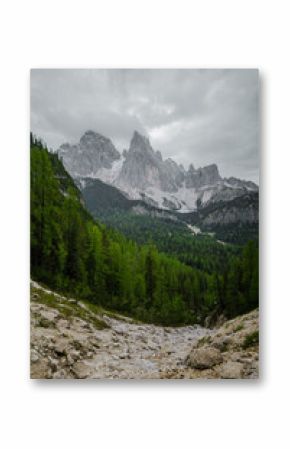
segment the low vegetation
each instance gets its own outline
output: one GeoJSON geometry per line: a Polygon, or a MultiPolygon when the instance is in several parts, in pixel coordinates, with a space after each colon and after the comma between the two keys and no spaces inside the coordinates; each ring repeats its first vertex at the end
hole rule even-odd
{"type": "MultiPolygon", "coordinates": [[[[48,293],[40,289],[32,288],[31,295],[32,293],[32,300],[33,300],[40,304],[43,304],[57,311],[59,311],[62,317],[68,320],[72,320],[74,318],[79,318],[92,324],[97,329],[104,329],[108,327],[106,323],[94,314],[84,307],[85,304],[74,300],[66,299],[52,293],[48,293]]],[[[38,321],[38,326],[48,328],[52,326],[53,322],[42,317],[38,321]]],[[[100,309],[95,308],[94,311],[96,313],[100,313],[100,309]]]]}
{"type": "Polygon", "coordinates": [[[259,331],[255,331],[245,337],[242,347],[244,348],[242,349],[247,349],[251,347],[255,346],[259,344],[259,331]]]}

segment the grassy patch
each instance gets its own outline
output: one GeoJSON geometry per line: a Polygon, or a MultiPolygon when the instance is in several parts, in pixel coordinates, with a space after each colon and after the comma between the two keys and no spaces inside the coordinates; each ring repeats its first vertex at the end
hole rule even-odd
{"type": "MultiPolygon", "coordinates": [[[[43,290],[32,288],[31,292],[33,300],[34,301],[52,308],[58,310],[63,318],[70,321],[74,318],[79,318],[85,321],[90,323],[97,329],[101,330],[109,327],[105,322],[95,315],[96,314],[100,313],[99,309],[96,305],[96,309],[92,310],[87,310],[80,306],[78,302],[70,302],[65,299],[58,296],[52,293],[48,293],[43,291],[43,290]]],[[[47,327],[49,326],[42,325],[42,327],[47,327]]]]}
{"type": "Polygon", "coordinates": [[[198,342],[197,347],[199,348],[206,345],[207,344],[211,343],[212,341],[211,337],[209,336],[204,336],[206,337],[202,337],[198,342]]]}
{"type": "Polygon", "coordinates": [[[81,301],[90,311],[99,315],[105,315],[111,318],[113,318],[119,320],[124,320],[126,317],[131,324],[143,324],[143,322],[142,321],[135,318],[121,315],[120,313],[105,309],[100,306],[90,302],[83,300],[81,301]]]}
{"type": "Polygon", "coordinates": [[[250,347],[251,347],[255,346],[259,344],[259,331],[254,331],[254,332],[246,336],[242,345],[243,350],[244,349],[248,349],[250,347]]]}
{"type": "Polygon", "coordinates": [[[239,324],[239,326],[238,324],[234,330],[234,332],[238,332],[244,329],[244,325],[243,324],[239,324]]]}
{"type": "Polygon", "coordinates": [[[41,318],[38,321],[38,325],[39,327],[48,328],[55,328],[55,324],[54,322],[43,317],[39,317],[41,318]]]}

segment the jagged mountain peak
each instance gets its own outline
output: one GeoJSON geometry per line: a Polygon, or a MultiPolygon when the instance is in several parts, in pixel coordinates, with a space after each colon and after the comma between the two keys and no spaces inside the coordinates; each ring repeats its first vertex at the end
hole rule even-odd
{"type": "Polygon", "coordinates": [[[139,152],[143,152],[153,154],[155,153],[150,143],[149,138],[141,134],[137,131],[134,131],[133,136],[130,143],[129,151],[130,153],[139,152]]]}
{"type": "Polygon", "coordinates": [[[156,155],[159,159],[161,162],[163,160],[161,152],[158,150],[156,151],[156,155]]]}
{"type": "Polygon", "coordinates": [[[133,190],[138,192],[148,189],[157,189],[166,192],[176,192],[182,180],[181,170],[175,162],[169,159],[163,160],[162,156],[160,151],[154,151],[148,138],[135,131],[131,140],[130,147],[123,164],[119,175],[117,179],[117,184],[127,191],[133,190]]]}
{"type": "Polygon", "coordinates": [[[114,146],[110,139],[92,130],[87,130],[82,136],[78,144],[67,144],[61,145],[58,151],[58,156],[63,162],[66,169],[73,177],[96,176],[104,169],[110,170],[114,162],[120,159],[120,154],[114,146]]]}
{"type": "Polygon", "coordinates": [[[200,168],[197,170],[201,173],[206,173],[215,178],[215,180],[220,180],[221,178],[218,168],[218,166],[214,163],[212,164],[210,164],[202,168],[200,168]]]}
{"type": "Polygon", "coordinates": [[[83,149],[87,149],[91,147],[98,151],[102,150],[103,151],[109,151],[115,154],[115,156],[119,155],[120,157],[119,153],[114,146],[111,140],[108,138],[97,132],[91,130],[87,130],[82,136],[80,139],[80,146],[84,147],[83,148],[83,149]]]}
{"type": "Polygon", "coordinates": [[[148,137],[142,134],[136,130],[134,130],[133,135],[131,140],[133,141],[135,140],[139,141],[137,140],[145,141],[149,142],[149,141],[148,137]]]}
{"type": "Polygon", "coordinates": [[[80,139],[80,144],[84,144],[93,143],[101,141],[106,142],[111,142],[111,140],[103,135],[92,130],[87,130],[82,136],[80,139]]]}
{"type": "Polygon", "coordinates": [[[180,165],[179,167],[178,165],[172,158],[168,158],[163,161],[173,167],[178,167],[176,168],[181,169],[180,165]]]}
{"type": "Polygon", "coordinates": [[[205,168],[209,169],[218,170],[217,164],[213,163],[211,164],[209,164],[204,167],[205,168]]]}
{"type": "Polygon", "coordinates": [[[99,137],[103,137],[101,138],[109,139],[99,133],[90,129],[88,130],[86,130],[80,140],[86,136],[99,137]]]}
{"type": "Polygon", "coordinates": [[[214,185],[222,179],[219,173],[218,168],[216,164],[211,164],[207,166],[201,168],[195,169],[191,163],[185,178],[185,186],[188,188],[200,188],[205,186],[214,185]]]}

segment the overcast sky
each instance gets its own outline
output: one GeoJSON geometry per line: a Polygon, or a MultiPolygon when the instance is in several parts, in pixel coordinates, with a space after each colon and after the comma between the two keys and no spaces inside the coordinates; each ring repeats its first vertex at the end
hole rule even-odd
{"type": "Polygon", "coordinates": [[[222,176],[233,176],[258,182],[258,152],[259,130],[258,99],[258,70],[199,70],[193,69],[177,70],[116,70],[84,69],[51,70],[37,69],[31,71],[31,130],[45,141],[54,151],[64,142],[77,143],[84,132],[89,129],[96,131],[110,138],[119,151],[128,148],[134,129],[148,136],[154,149],[160,151],[164,157],[170,157],[187,167],[192,162],[195,168],[216,162],[222,176]]]}

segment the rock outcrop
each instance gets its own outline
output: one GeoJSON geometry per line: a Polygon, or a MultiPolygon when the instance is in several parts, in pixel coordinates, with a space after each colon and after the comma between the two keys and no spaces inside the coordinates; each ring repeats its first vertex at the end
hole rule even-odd
{"type": "Polygon", "coordinates": [[[172,160],[167,159],[163,161],[161,153],[158,151],[155,152],[151,146],[149,139],[135,131],[131,141],[129,150],[127,153],[119,175],[115,183],[127,192],[136,189],[141,191],[145,191],[150,187],[156,188],[162,191],[171,192],[176,192],[181,185],[184,175],[181,168],[172,160]]]}
{"type": "Polygon", "coordinates": [[[203,369],[211,368],[216,365],[222,363],[223,359],[221,354],[219,350],[213,347],[207,346],[208,347],[194,349],[188,356],[188,363],[192,368],[203,369]]]}
{"type": "Polygon", "coordinates": [[[79,144],[71,145],[68,143],[62,144],[58,151],[58,156],[62,161],[66,169],[74,178],[83,177],[98,177],[103,171],[103,169],[108,170],[112,169],[112,166],[115,161],[119,160],[121,156],[112,143],[111,140],[93,131],[87,131],[81,138],[79,144]]]}
{"type": "Polygon", "coordinates": [[[202,168],[196,169],[191,164],[187,173],[185,177],[185,184],[186,188],[200,188],[200,187],[216,185],[222,179],[218,171],[217,165],[213,164],[202,168]]]}
{"type": "Polygon", "coordinates": [[[257,378],[259,374],[259,318],[258,309],[254,311],[226,322],[212,334],[196,341],[186,360],[189,370],[194,367],[195,371],[191,374],[195,377],[199,377],[230,379],[257,378]],[[200,376],[196,372],[196,368],[200,371],[200,376]]]}

